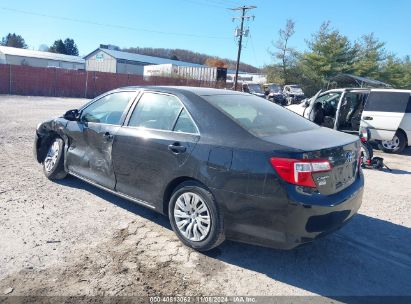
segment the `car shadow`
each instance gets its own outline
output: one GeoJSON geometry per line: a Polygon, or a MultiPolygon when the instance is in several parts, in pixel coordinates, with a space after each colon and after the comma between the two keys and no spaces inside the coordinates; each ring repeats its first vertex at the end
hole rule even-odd
{"type": "MultiPolygon", "coordinates": [[[[411,147],[407,147],[400,153],[396,153],[392,154],[388,153],[386,154],[393,155],[400,155],[411,156],[411,147]]],[[[381,151],[379,152],[385,153],[380,149],[379,149],[378,145],[376,143],[372,142],[370,142],[374,150],[381,151]]]]}
{"type": "Polygon", "coordinates": [[[61,180],[56,180],[55,182],[61,185],[73,188],[80,189],[84,190],[97,196],[113,204],[126,210],[158,224],[166,228],[171,229],[171,226],[168,220],[168,218],[148,208],[132,202],[117,196],[72,176],[68,175],[65,179],[61,180]]]}
{"type": "MultiPolygon", "coordinates": [[[[290,251],[284,251],[227,241],[217,248],[205,253],[209,258],[263,274],[274,280],[291,285],[310,292],[339,300],[343,297],[350,296],[380,296],[384,295],[393,296],[411,296],[411,284],[409,284],[411,271],[411,229],[407,227],[361,214],[357,214],[349,223],[337,232],[312,243],[290,251]]],[[[58,182],[62,185],[85,190],[126,210],[132,212],[166,228],[171,229],[168,219],[160,214],[116,196],[73,177],[69,177],[58,182]]],[[[346,302],[356,302],[352,299],[341,299],[346,302]]]]}
{"type": "MultiPolygon", "coordinates": [[[[378,171],[391,174],[400,175],[410,175],[411,173],[410,171],[398,169],[393,169],[385,167],[384,169],[378,170],[378,171]]],[[[371,167],[365,167],[367,168],[363,168],[363,170],[375,170],[371,167]]]]}
{"type": "Polygon", "coordinates": [[[283,251],[232,242],[226,242],[221,246],[208,253],[208,255],[230,264],[261,273],[277,281],[283,282],[316,294],[332,297],[347,296],[406,295],[411,296],[411,286],[409,282],[411,271],[411,229],[400,225],[361,214],[357,214],[347,225],[337,232],[305,246],[289,251],[283,251]]]}
{"type": "Polygon", "coordinates": [[[402,153],[400,154],[404,155],[411,156],[411,147],[407,147],[409,148],[404,149],[402,153]]]}
{"type": "Polygon", "coordinates": [[[388,169],[383,169],[383,171],[389,173],[399,175],[411,175],[411,172],[409,171],[398,169],[394,169],[386,170],[388,169]]]}

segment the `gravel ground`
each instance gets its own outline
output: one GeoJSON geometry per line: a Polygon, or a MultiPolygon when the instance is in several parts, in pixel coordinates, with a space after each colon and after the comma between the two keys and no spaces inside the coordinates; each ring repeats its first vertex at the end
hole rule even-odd
{"type": "Polygon", "coordinates": [[[411,148],[402,155],[390,155],[377,152],[393,170],[392,172],[365,170],[366,182],[363,204],[358,215],[347,225],[338,232],[307,246],[291,251],[280,251],[226,241],[222,246],[206,254],[201,254],[182,245],[172,231],[166,217],[100,190],[72,177],[57,183],[47,180],[43,175],[41,167],[33,158],[32,143],[36,125],[47,118],[60,115],[69,109],[76,108],[88,101],[83,99],[6,96],[0,97],[0,295],[143,295],[252,295],[319,295],[333,298],[350,295],[411,295],[411,148]]]}

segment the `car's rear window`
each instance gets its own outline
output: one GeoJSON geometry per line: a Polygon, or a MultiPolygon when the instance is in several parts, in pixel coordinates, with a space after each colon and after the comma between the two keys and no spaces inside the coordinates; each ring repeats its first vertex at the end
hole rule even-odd
{"type": "Polygon", "coordinates": [[[318,128],[319,126],[300,116],[290,111],[263,98],[251,95],[244,95],[236,94],[230,95],[219,95],[203,96],[203,98],[221,111],[253,135],[261,137],[298,132],[318,128]]]}

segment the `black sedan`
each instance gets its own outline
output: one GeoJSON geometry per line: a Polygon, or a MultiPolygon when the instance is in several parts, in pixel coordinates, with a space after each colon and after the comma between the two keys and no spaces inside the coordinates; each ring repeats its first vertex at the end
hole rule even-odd
{"type": "Polygon", "coordinates": [[[111,91],[96,98],[81,108],[66,112],[64,116],[41,123],[37,128],[34,149],[36,161],[43,164],[44,174],[51,180],[63,178],[69,174],[110,192],[169,216],[172,228],[183,243],[202,252],[216,247],[226,238],[275,248],[290,249],[338,229],[355,215],[361,204],[364,181],[360,166],[360,145],[357,137],[320,127],[290,111],[256,96],[227,90],[187,87],[128,87],[111,91]]]}

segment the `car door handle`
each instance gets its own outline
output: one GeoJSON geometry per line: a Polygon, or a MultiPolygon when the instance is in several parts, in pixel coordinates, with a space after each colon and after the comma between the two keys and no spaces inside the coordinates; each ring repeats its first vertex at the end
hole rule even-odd
{"type": "Polygon", "coordinates": [[[362,119],[365,120],[373,120],[373,117],[369,116],[366,116],[362,119]]]}
{"type": "Polygon", "coordinates": [[[105,132],[103,136],[106,140],[112,140],[113,139],[113,135],[108,132],[105,132]]]}
{"type": "Polygon", "coordinates": [[[176,154],[183,153],[186,151],[186,147],[181,145],[181,144],[177,142],[169,145],[168,144],[168,149],[172,152],[176,154]]]}

